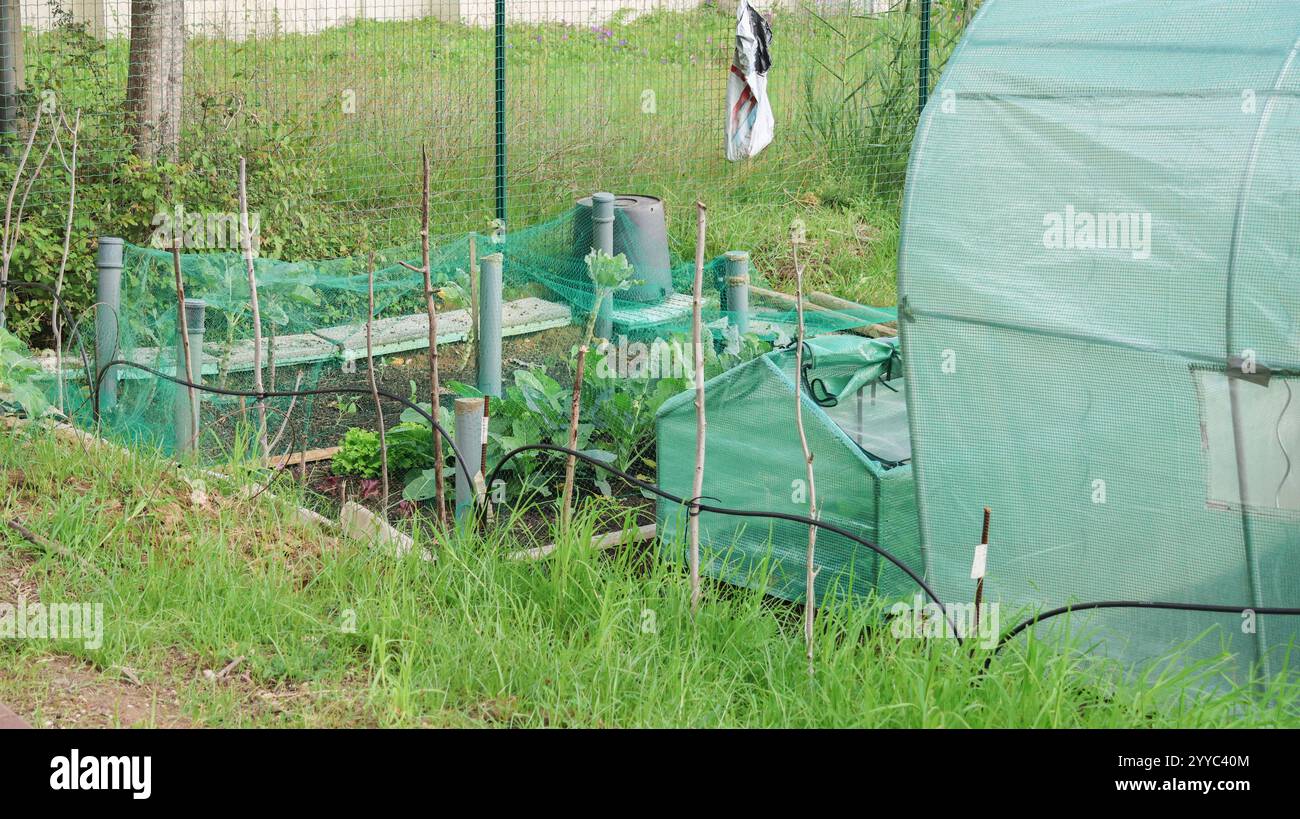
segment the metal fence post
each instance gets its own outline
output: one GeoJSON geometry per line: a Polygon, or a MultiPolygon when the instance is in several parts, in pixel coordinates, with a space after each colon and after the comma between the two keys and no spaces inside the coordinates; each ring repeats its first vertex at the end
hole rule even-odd
{"type": "Polygon", "coordinates": [[[100,237],[98,244],[96,263],[98,270],[95,320],[96,338],[95,373],[91,374],[91,380],[99,379],[97,391],[99,398],[96,408],[96,413],[113,408],[116,403],[118,388],[115,367],[98,377],[108,362],[119,357],[120,337],[121,282],[123,259],[123,239],[114,237],[100,237]]]}
{"type": "Polygon", "coordinates": [[[477,353],[477,386],[482,393],[495,397],[500,397],[502,388],[502,338],[503,254],[495,253],[480,258],[479,309],[479,338],[477,353]]]}
{"type": "MultiPolygon", "coordinates": [[[[202,399],[202,391],[194,388],[191,402],[191,388],[177,384],[174,400],[174,452],[178,455],[197,449],[202,399]]],[[[194,384],[202,384],[202,351],[205,329],[205,301],[187,298],[184,303],[185,319],[188,338],[189,363],[188,372],[194,384]]],[[[185,359],[186,344],[181,340],[178,327],[176,350],[176,376],[181,379],[187,379],[185,359]]]]}
{"type": "Polygon", "coordinates": [[[918,107],[917,112],[919,117],[927,103],[929,79],[930,59],[931,0],[921,0],[920,15],[920,30],[918,84],[918,107]]]}
{"type": "Polygon", "coordinates": [[[507,196],[506,85],[506,27],[505,0],[495,0],[494,25],[495,57],[495,202],[496,217],[502,227],[506,224],[507,212],[507,196]]]}

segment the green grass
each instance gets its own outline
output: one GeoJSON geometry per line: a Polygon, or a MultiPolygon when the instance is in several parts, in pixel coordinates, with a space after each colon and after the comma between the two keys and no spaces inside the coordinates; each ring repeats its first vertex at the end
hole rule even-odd
{"type": "Polygon", "coordinates": [[[0,572],[18,584],[34,584],[45,601],[103,602],[106,622],[104,645],[91,651],[74,642],[7,641],[0,646],[0,699],[54,723],[77,723],[39,703],[53,684],[41,674],[60,654],[85,659],[92,679],[123,686],[121,666],[132,670],[150,703],[176,701],[185,719],[200,725],[818,726],[1253,726],[1299,723],[1297,684],[1275,679],[1262,694],[1241,688],[1206,699],[1192,692],[1217,679],[1220,666],[1160,664],[1143,680],[1124,679],[1108,664],[1090,660],[1074,649],[1037,642],[1011,646],[981,674],[986,652],[961,650],[950,640],[896,640],[878,622],[879,608],[863,602],[820,612],[814,677],[809,678],[797,610],[748,591],[709,585],[698,617],[690,616],[684,572],[634,550],[598,556],[575,547],[595,528],[614,524],[618,515],[588,507],[553,558],[544,563],[512,562],[501,555],[523,543],[500,527],[487,538],[459,536],[436,545],[439,560],[396,559],[298,523],[279,499],[240,500],[240,478],[209,479],[207,507],[195,507],[174,463],[105,449],[85,450],[40,432],[0,435],[0,512],[63,546],[64,553],[48,553],[6,529],[0,530],[0,572]],[[202,672],[245,658],[228,680],[208,680],[202,672]]]}

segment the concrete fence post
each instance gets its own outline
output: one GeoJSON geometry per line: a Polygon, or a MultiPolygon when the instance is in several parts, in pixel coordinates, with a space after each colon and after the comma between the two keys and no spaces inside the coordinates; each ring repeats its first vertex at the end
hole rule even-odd
{"type": "Polygon", "coordinates": [[[473,398],[467,397],[454,400],[455,437],[456,447],[464,463],[455,466],[455,516],[460,519],[473,510],[476,498],[475,486],[466,475],[477,476],[482,470],[482,451],[484,435],[484,397],[473,398]]]}
{"type": "MultiPolygon", "coordinates": [[[[608,192],[595,192],[592,197],[593,247],[612,257],[614,250],[615,196],[608,192]]],[[[595,330],[596,335],[602,338],[611,339],[613,333],[612,318],[613,307],[612,296],[607,296],[598,307],[598,312],[595,330]]]]}
{"type": "Polygon", "coordinates": [[[749,254],[744,251],[729,251],[725,254],[726,266],[726,308],[733,323],[741,335],[749,333],[749,254]]]}
{"type": "Polygon", "coordinates": [[[480,280],[478,292],[479,304],[479,339],[477,353],[477,386],[482,393],[495,397],[500,397],[502,388],[503,254],[495,253],[483,257],[480,261],[480,280]]]}
{"type": "MultiPolygon", "coordinates": [[[[119,358],[120,340],[121,285],[123,260],[123,239],[114,237],[100,237],[96,259],[97,273],[97,306],[95,316],[96,343],[95,372],[89,377],[93,381],[109,361],[119,358]]],[[[111,410],[116,404],[118,389],[116,368],[110,368],[99,381],[99,394],[98,411],[111,410]]]]}

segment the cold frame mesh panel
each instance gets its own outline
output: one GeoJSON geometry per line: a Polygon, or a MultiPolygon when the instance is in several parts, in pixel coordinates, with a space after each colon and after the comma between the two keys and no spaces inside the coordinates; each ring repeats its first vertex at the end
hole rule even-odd
{"type": "MultiPolygon", "coordinates": [[[[793,394],[787,380],[768,359],[761,359],[712,382],[706,401],[706,416],[710,418],[704,492],[717,506],[808,514],[804,460],[793,418],[793,394]]],[[[802,599],[806,576],[807,525],[761,518],[736,518],[706,514],[701,516],[702,572],[738,585],[764,589],[786,599],[802,599]]],[[[863,474],[863,466],[833,435],[824,420],[814,417],[815,406],[808,401],[806,422],[810,445],[820,455],[817,465],[819,497],[830,499],[823,516],[873,541],[876,536],[874,490],[863,474]]],[[[658,427],[660,484],[672,493],[690,497],[696,418],[692,401],[681,401],[661,411],[658,427]]],[[[819,562],[825,567],[818,579],[819,598],[829,591],[867,593],[876,568],[874,555],[837,536],[824,533],[818,537],[819,562]]],[[[660,516],[668,532],[686,532],[686,516],[680,507],[660,502],[660,516]]],[[[673,559],[683,559],[685,537],[670,538],[673,559]]]]}
{"type": "MultiPolygon", "coordinates": [[[[885,471],[877,483],[877,512],[879,517],[878,542],[919,575],[923,573],[912,465],[906,464],[885,471]]],[[[875,585],[877,595],[887,598],[908,598],[919,591],[916,582],[891,561],[881,558],[877,562],[875,585]]]]}
{"type": "MultiPolygon", "coordinates": [[[[735,508],[807,515],[809,510],[805,465],[795,418],[794,352],[785,349],[711,379],[706,386],[707,443],[703,493],[707,503],[735,508]]],[[[871,460],[810,398],[802,392],[804,423],[814,460],[816,489],[821,518],[891,550],[916,570],[920,570],[910,466],[886,469],[871,460]]],[[[738,518],[705,513],[701,515],[701,563],[704,574],[791,600],[803,600],[806,584],[808,525],[764,518],[738,518]]],[[[885,569],[875,552],[823,529],[816,538],[817,592],[819,599],[873,594],[910,595],[915,587],[896,567],[885,569]]],[[[659,483],[666,490],[682,497],[691,497],[697,419],[691,393],[685,393],[663,405],[657,421],[659,483]]],[[[673,560],[685,560],[687,515],[682,507],[661,500],[658,511],[666,551],[673,560]]]]}
{"type": "MultiPolygon", "coordinates": [[[[991,0],[972,24],[924,115],[913,149],[900,250],[900,309],[925,562],[942,595],[969,600],[971,556],[984,506],[992,508],[988,587],[992,600],[1035,610],[1090,600],[1138,599],[1254,606],[1300,604],[1300,516],[1286,507],[1297,476],[1287,469],[1300,437],[1286,410],[1286,378],[1298,368],[1300,292],[1295,286],[1294,161],[1300,130],[1295,101],[1300,9],[1291,4],[1252,2],[1093,2],[1073,4],[1069,14],[1028,0],[991,0]],[[1229,359],[1255,361],[1274,374],[1270,387],[1235,378],[1237,411],[1225,399],[1229,359]]],[[[1192,656],[1231,650],[1239,677],[1264,652],[1277,661],[1297,632],[1289,618],[1268,619],[1257,633],[1244,633],[1239,618],[1190,613],[1117,611],[1076,617],[1075,626],[1100,628],[1110,652],[1131,661],[1157,657],[1198,638],[1192,656]]]]}

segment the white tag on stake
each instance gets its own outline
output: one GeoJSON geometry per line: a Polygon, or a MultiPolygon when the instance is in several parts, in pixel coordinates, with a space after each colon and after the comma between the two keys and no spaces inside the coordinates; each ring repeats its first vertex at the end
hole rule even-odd
{"type": "Polygon", "coordinates": [[[988,544],[980,544],[975,547],[974,556],[971,572],[971,579],[976,580],[984,578],[986,573],[986,564],[988,548],[988,544]]]}

